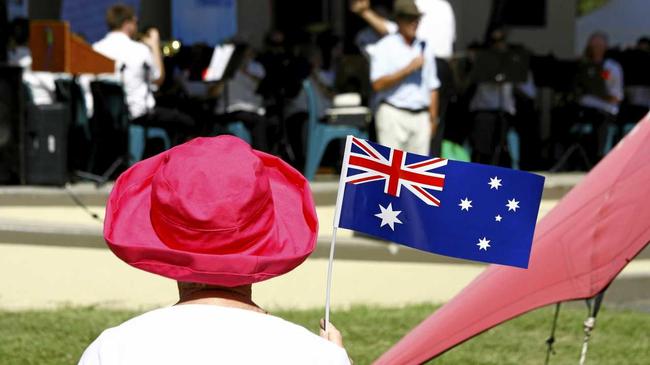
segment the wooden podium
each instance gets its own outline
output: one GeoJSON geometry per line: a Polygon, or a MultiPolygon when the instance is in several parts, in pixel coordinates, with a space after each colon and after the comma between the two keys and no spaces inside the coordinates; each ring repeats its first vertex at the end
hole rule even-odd
{"type": "Polygon", "coordinates": [[[30,40],[29,44],[32,56],[32,70],[37,71],[76,74],[90,74],[115,73],[115,61],[93,50],[91,46],[78,36],[72,33],[68,23],[63,21],[47,21],[35,20],[30,22],[30,40]]]}

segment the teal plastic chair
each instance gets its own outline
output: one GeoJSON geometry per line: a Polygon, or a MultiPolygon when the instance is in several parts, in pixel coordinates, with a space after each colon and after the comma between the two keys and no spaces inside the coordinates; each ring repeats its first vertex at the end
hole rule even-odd
{"type": "Polygon", "coordinates": [[[514,169],[520,169],[520,140],[519,135],[514,129],[510,129],[507,134],[507,138],[508,148],[511,158],[511,167],[514,169]]]}
{"type": "Polygon", "coordinates": [[[140,125],[134,124],[129,124],[129,166],[143,159],[147,139],[160,138],[163,142],[165,150],[171,149],[171,142],[167,133],[164,129],[156,127],[148,127],[146,128],[140,125]]]}
{"type": "Polygon", "coordinates": [[[237,137],[238,137],[246,142],[250,145],[252,144],[252,137],[250,131],[245,127],[244,123],[240,121],[235,121],[237,122],[232,122],[228,124],[226,128],[229,133],[237,137]]]}
{"type": "Polygon", "coordinates": [[[306,147],[306,160],[304,172],[305,177],[309,180],[313,180],[321,161],[326,148],[331,141],[338,139],[344,139],[348,135],[352,135],[364,139],[368,138],[367,132],[356,127],[344,125],[330,125],[319,122],[318,107],[318,101],[312,83],[307,79],[303,81],[303,88],[307,96],[308,104],[307,142],[306,147]]]}
{"type": "MultiPolygon", "coordinates": [[[[615,145],[615,139],[618,132],[618,129],[616,125],[611,122],[607,127],[606,137],[604,146],[602,151],[598,151],[604,156],[611,151],[615,145]]],[[[571,128],[570,133],[577,135],[588,135],[593,133],[593,127],[591,124],[583,123],[578,123],[571,128]]]]}
{"type": "Polygon", "coordinates": [[[95,107],[95,113],[102,112],[109,118],[103,122],[111,122],[116,125],[116,128],[127,128],[128,132],[128,164],[131,165],[143,159],[145,149],[147,140],[153,138],[162,138],[166,150],[171,148],[171,141],[167,133],[164,129],[157,127],[147,127],[138,124],[134,124],[130,119],[126,98],[122,85],[112,81],[102,80],[100,81],[92,81],[91,86],[95,107]]]}

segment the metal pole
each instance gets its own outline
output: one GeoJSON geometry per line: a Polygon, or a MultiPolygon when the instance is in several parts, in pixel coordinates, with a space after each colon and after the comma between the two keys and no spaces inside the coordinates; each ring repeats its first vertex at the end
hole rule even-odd
{"type": "Polygon", "coordinates": [[[546,356],[545,365],[548,365],[550,360],[550,355],[555,353],[554,352],[553,345],[555,341],[555,333],[560,310],[561,302],[560,302],[556,304],[554,317],[550,336],[549,337],[546,341],[547,345],[547,352],[546,356]]]}

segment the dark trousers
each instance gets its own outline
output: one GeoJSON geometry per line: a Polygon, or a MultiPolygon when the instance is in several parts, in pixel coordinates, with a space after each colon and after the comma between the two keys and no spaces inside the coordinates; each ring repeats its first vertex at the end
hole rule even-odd
{"type": "Polygon", "coordinates": [[[470,145],[472,149],[472,161],[479,163],[496,165],[509,167],[511,164],[511,160],[507,144],[507,131],[510,126],[512,116],[506,113],[498,111],[478,111],[473,114],[472,120],[473,122],[469,138],[470,145]]]}
{"type": "Polygon", "coordinates": [[[615,122],[616,117],[608,113],[593,108],[583,107],[579,109],[579,122],[586,124],[591,125],[592,129],[591,133],[585,136],[582,144],[591,162],[595,164],[603,157],[606,152],[605,149],[607,141],[609,127],[615,122]]]}

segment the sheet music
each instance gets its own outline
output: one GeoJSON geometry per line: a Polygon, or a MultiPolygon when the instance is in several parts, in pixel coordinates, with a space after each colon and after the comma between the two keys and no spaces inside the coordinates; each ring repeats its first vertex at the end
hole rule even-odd
{"type": "Polygon", "coordinates": [[[207,69],[204,77],[204,81],[218,81],[222,79],[225,70],[235,50],[235,45],[231,44],[223,44],[215,47],[210,63],[207,69]]]}

